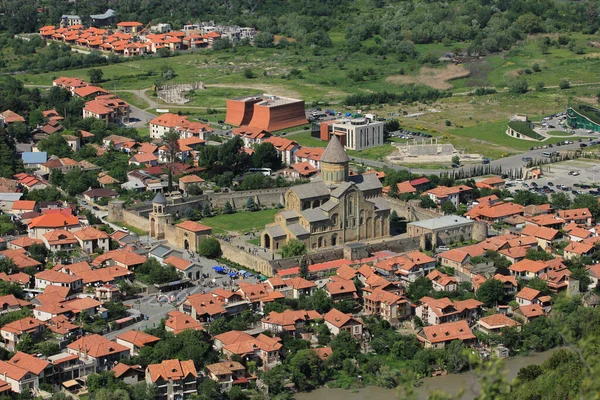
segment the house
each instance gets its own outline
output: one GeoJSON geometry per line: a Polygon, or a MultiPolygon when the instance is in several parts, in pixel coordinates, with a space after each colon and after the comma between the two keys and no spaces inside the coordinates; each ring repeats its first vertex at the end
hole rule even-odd
{"type": "Polygon", "coordinates": [[[5,346],[9,351],[13,351],[16,345],[20,342],[24,335],[28,335],[34,338],[41,336],[45,328],[45,324],[37,319],[28,317],[8,323],[0,328],[0,334],[2,335],[2,339],[5,346]]]}
{"type": "Polygon", "coordinates": [[[10,110],[6,110],[1,113],[0,114],[0,127],[4,128],[13,123],[25,123],[25,119],[23,117],[16,113],[10,110]]]}
{"type": "Polygon", "coordinates": [[[212,228],[194,221],[188,220],[175,225],[176,229],[176,242],[186,250],[191,249],[197,249],[201,242],[207,237],[212,234],[212,228]]]}
{"type": "Polygon", "coordinates": [[[240,331],[231,331],[214,336],[214,346],[215,350],[220,351],[228,360],[235,356],[250,360],[260,360],[262,364],[261,370],[267,371],[279,363],[280,357],[280,352],[282,348],[281,339],[277,337],[273,338],[260,334],[256,337],[240,331]]]}
{"type": "Polygon", "coordinates": [[[476,337],[471,330],[467,321],[461,320],[462,321],[450,322],[432,326],[425,326],[418,332],[417,337],[424,345],[425,348],[432,348],[436,349],[443,348],[454,340],[459,340],[466,344],[469,344],[475,341],[476,337]]]}
{"type": "Polygon", "coordinates": [[[140,165],[157,166],[158,164],[158,157],[155,155],[151,153],[137,153],[129,160],[128,164],[131,165],[140,165]]]}
{"type": "Polygon", "coordinates": [[[312,282],[300,277],[293,278],[284,280],[287,287],[291,289],[290,296],[285,295],[294,299],[297,299],[301,296],[312,296],[317,289],[317,285],[313,282],[312,282]]]}
{"type": "Polygon", "coordinates": [[[175,310],[167,314],[168,318],[165,322],[165,329],[167,332],[171,332],[176,335],[188,329],[200,331],[204,330],[203,326],[197,321],[190,316],[179,311],[175,310]]]}
{"type": "Polygon", "coordinates": [[[282,312],[277,312],[273,311],[261,319],[261,325],[263,329],[268,330],[276,334],[284,331],[293,336],[302,333],[306,325],[318,319],[322,319],[324,316],[313,310],[285,310],[282,312]]]}
{"type": "Polygon", "coordinates": [[[103,254],[95,258],[92,263],[92,266],[96,267],[109,266],[118,266],[129,270],[134,271],[136,267],[144,263],[147,259],[146,257],[125,249],[116,249],[103,254]]]}
{"type": "Polygon", "coordinates": [[[515,299],[520,306],[524,305],[539,304],[540,291],[528,287],[524,287],[520,292],[515,295],[515,299]]]}
{"type": "MultiPolygon", "coordinates": [[[[10,364],[14,365],[27,371],[28,373],[41,379],[47,378],[47,376],[52,374],[52,365],[48,361],[26,353],[19,351],[7,362],[10,364]]],[[[27,376],[24,378],[27,379],[27,376]]]]}
{"type": "Polygon", "coordinates": [[[520,330],[520,323],[508,317],[504,314],[494,314],[489,316],[483,317],[478,320],[476,325],[476,329],[483,333],[488,334],[499,334],[503,328],[512,327],[516,327],[520,330]]]}
{"type": "Polygon", "coordinates": [[[145,372],[143,368],[139,364],[133,365],[128,365],[123,363],[119,363],[113,368],[112,372],[114,373],[115,379],[122,381],[127,384],[132,385],[145,381],[145,372]]]}
{"type": "Polygon", "coordinates": [[[534,319],[539,317],[545,315],[542,307],[538,304],[531,304],[529,305],[521,305],[518,309],[514,311],[514,316],[522,320],[526,323],[530,322],[534,319]]]}
{"type": "Polygon", "coordinates": [[[592,265],[586,266],[586,269],[589,275],[591,281],[589,287],[587,287],[591,290],[592,290],[600,286],[600,264],[596,264],[592,265]]]}
{"type": "Polygon", "coordinates": [[[65,287],[74,292],[81,291],[83,287],[83,283],[82,279],[75,276],[64,273],[59,272],[52,270],[45,270],[40,272],[35,275],[35,287],[42,290],[46,288],[46,286],[51,285],[65,287]]]}
{"type": "Polygon", "coordinates": [[[61,229],[73,232],[81,228],[78,218],[72,215],[56,214],[44,214],[34,218],[27,222],[28,228],[28,236],[33,239],[43,240],[43,235],[55,230],[61,229]]]}
{"type": "Polygon", "coordinates": [[[527,225],[520,232],[521,236],[530,236],[534,237],[538,241],[538,245],[540,249],[547,250],[552,250],[557,243],[563,240],[563,236],[561,232],[557,230],[550,228],[544,227],[540,227],[533,225],[527,225]]]}
{"type": "Polygon", "coordinates": [[[447,201],[450,201],[456,208],[460,203],[460,194],[473,190],[468,186],[463,185],[459,186],[451,187],[443,186],[439,186],[433,189],[426,191],[425,194],[438,205],[441,205],[447,201]]]}
{"type": "Polygon", "coordinates": [[[379,288],[369,293],[364,295],[364,315],[377,315],[388,322],[393,326],[398,326],[401,320],[408,318],[411,314],[412,310],[410,303],[406,298],[379,288]]]}
{"type": "Polygon", "coordinates": [[[426,275],[435,268],[436,260],[419,251],[413,251],[401,256],[391,257],[378,262],[374,266],[376,271],[381,275],[386,276],[397,276],[401,279],[408,282],[413,282],[418,278],[426,275]]]}
{"type": "Polygon", "coordinates": [[[49,175],[52,171],[56,170],[66,173],[72,170],[79,169],[81,168],[80,163],[70,158],[59,158],[55,156],[51,156],[49,160],[45,163],[41,164],[40,169],[43,175],[49,175]]]}
{"type": "Polygon", "coordinates": [[[497,176],[494,176],[487,178],[479,182],[477,182],[477,187],[480,188],[486,188],[494,190],[496,189],[500,189],[504,188],[505,182],[501,177],[497,176]]]}
{"type": "Polygon", "coordinates": [[[159,364],[151,364],[147,366],[145,376],[146,384],[156,386],[156,399],[165,400],[185,400],[190,398],[197,393],[198,379],[198,374],[196,369],[192,360],[182,361],[173,359],[174,360],[166,360],[159,364]]]}
{"type": "Polygon", "coordinates": [[[293,164],[294,160],[295,160],[294,155],[295,153],[300,147],[295,141],[277,136],[272,136],[264,140],[264,142],[271,143],[275,148],[279,156],[284,164],[289,165],[293,164]]]}
{"type": "Polygon", "coordinates": [[[182,192],[187,194],[189,187],[194,185],[198,186],[202,186],[205,182],[204,179],[192,174],[193,175],[187,175],[179,178],[179,188],[182,192]]]}
{"type": "Polygon", "coordinates": [[[15,216],[21,216],[25,213],[35,212],[39,211],[39,208],[35,201],[29,200],[17,200],[13,202],[11,214],[15,216]]]}
{"type": "Polygon", "coordinates": [[[96,252],[99,248],[103,252],[108,252],[110,249],[110,236],[105,232],[95,228],[91,227],[87,227],[73,233],[78,243],[82,250],[89,254],[96,252]]]}
{"type": "Polygon", "coordinates": [[[428,274],[427,277],[432,283],[434,291],[445,291],[447,292],[456,291],[458,287],[458,282],[456,278],[452,276],[447,275],[438,270],[434,270],[428,274]]]}
{"type": "Polygon", "coordinates": [[[121,359],[129,358],[130,353],[130,349],[124,346],[109,340],[102,336],[95,334],[90,334],[80,338],[73,342],[67,345],[67,349],[68,353],[76,355],[81,359],[85,361],[92,361],[97,371],[111,370],[121,359]]]}
{"type": "Polygon", "coordinates": [[[347,300],[357,300],[358,298],[357,290],[353,282],[342,278],[337,276],[332,276],[329,281],[325,286],[325,291],[328,296],[335,302],[347,300]]]}
{"type": "MultiPolygon", "coordinates": [[[[207,294],[199,293],[187,296],[185,300],[180,304],[179,309],[182,312],[189,315],[196,321],[207,322],[217,318],[222,317],[228,314],[225,304],[229,299],[222,297],[220,298],[212,292],[207,294]]],[[[230,295],[230,299],[234,299],[231,303],[237,303],[242,300],[241,296],[233,292],[229,292],[225,295],[230,295]]]]}
{"type": "Polygon", "coordinates": [[[120,195],[117,192],[111,189],[103,188],[94,188],[96,189],[91,189],[83,193],[84,199],[89,202],[96,202],[99,200],[107,198],[112,199],[116,198],[120,195]]]}
{"type": "Polygon", "coordinates": [[[332,335],[337,336],[341,331],[346,331],[353,337],[360,340],[363,334],[363,322],[355,318],[350,314],[346,314],[334,308],[323,316],[325,325],[328,327],[332,335]]]}
{"type": "Polygon", "coordinates": [[[166,265],[171,265],[177,269],[181,273],[186,277],[191,280],[199,280],[201,276],[202,266],[194,262],[188,261],[182,258],[175,256],[170,256],[165,259],[163,263],[166,265]]]}
{"type": "Polygon", "coordinates": [[[73,250],[77,247],[78,242],[73,233],[67,230],[60,229],[56,229],[42,235],[42,240],[46,248],[52,252],[56,252],[61,251],[67,252],[73,250]]]}
{"type": "Polygon", "coordinates": [[[16,298],[14,295],[10,294],[8,295],[0,296],[0,314],[4,314],[4,313],[16,311],[20,310],[25,307],[30,307],[32,303],[16,298]]]}
{"type": "Polygon", "coordinates": [[[581,209],[558,210],[558,216],[566,221],[567,224],[573,222],[579,225],[592,226],[593,221],[593,217],[589,209],[585,208],[579,208],[581,209]]]}
{"type": "Polygon", "coordinates": [[[520,277],[527,280],[532,279],[535,277],[539,277],[549,271],[550,267],[547,262],[541,261],[534,261],[525,259],[510,266],[509,270],[512,276],[516,277],[520,277]]]}
{"type": "Polygon", "coordinates": [[[490,203],[481,203],[472,208],[466,213],[464,214],[467,218],[484,221],[488,223],[494,223],[501,222],[509,218],[523,215],[524,211],[524,207],[518,204],[512,203],[506,203],[501,201],[490,203]]]}
{"type": "Polygon", "coordinates": [[[4,395],[10,395],[10,391],[17,393],[28,393],[39,389],[39,378],[36,374],[31,374],[28,370],[17,366],[11,363],[4,361],[0,361],[0,375],[3,379],[0,379],[0,392],[4,395]]]}
{"type": "Polygon", "coordinates": [[[131,356],[134,356],[138,354],[140,349],[145,346],[152,345],[158,342],[160,338],[154,336],[138,330],[130,330],[116,336],[115,341],[119,344],[124,346],[130,349],[131,356]]]}
{"type": "Polygon", "coordinates": [[[253,376],[247,376],[245,367],[237,361],[224,361],[218,363],[207,365],[206,367],[208,378],[218,383],[223,390],[229,390],[235,385],[240,385],[244,386],[248,383],[250,379],[257,379],[253,376]]]}
{"type": "Polygon", "coordinates": [[[425,323],[432,325],[437,325],[443,323],[456,321],[466,319],[475,319],[481,312],[481,307],[483,303],[473,299],[452,302],[449,298],[434,299],[430,297],[423,297],[419,302],[415,311],[415,315],[421,319],[425,323]]]}
{"type": "Polygon", "coordinates": [[[183,125],[187,122],[187,117],[174,114],[170,113],[166,113],[159,116],[149,121],[150,133],[150,137],[153,139],[157,139],[161,138],[168,132],[172,129],[175,130],[179,127],[183,125]]]}

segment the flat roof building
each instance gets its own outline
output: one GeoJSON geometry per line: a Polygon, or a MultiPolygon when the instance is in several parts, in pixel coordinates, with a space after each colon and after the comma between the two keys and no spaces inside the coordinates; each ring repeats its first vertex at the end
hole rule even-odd
{"type": "Polygon", "coordinates": [[[357,150],[361,150],[376,146],[384,145],[384,123],[379,121],[374,121],[373,118],[361,117],[362,118],[343,119],[331,121],[325,121],[320,124],[320,136],[321,140],[329,141],[333,135],[337,136],[341,143],[346,149],[357,150]]]}

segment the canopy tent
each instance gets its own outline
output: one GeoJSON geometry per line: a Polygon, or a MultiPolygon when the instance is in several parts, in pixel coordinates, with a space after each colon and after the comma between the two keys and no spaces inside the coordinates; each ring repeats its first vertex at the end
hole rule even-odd
{"type": "Polygon", "coordinates": [[[224,270],[221,266],[214,266],[213,269],[215,271],[220,273],[225,271],[224,270]]]}

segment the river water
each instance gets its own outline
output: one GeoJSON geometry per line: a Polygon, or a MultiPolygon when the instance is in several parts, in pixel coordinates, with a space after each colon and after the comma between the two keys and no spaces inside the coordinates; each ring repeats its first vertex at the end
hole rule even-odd
{"type": "MultiPolygon", "coordinates": [[[[445,376],[424,378],[421,386],[415,389],[416,398],[420,400],[427,400],[428,394],[434,391],[442,391],[450,395],[457,395],[462,389],[464,392],[460,400],[473,400],[478,394],[479,389],[474,372],[467,372],[460,374],[450,374],[445,376]]],[[[309,393],[298,393],[295,397],[296,400],[400,400],[394,389],[387,389],[379,387],[370,387],[359,389],[354,391],[342,389],[323,387],[309,393]]],[[[519,356],[504,361],[506,379],[511,382],[516,376],[520,368],[534,364],[541,364],[551,356],[558,348],[544,352],[533,354],[529,356],[519,356]]]]}

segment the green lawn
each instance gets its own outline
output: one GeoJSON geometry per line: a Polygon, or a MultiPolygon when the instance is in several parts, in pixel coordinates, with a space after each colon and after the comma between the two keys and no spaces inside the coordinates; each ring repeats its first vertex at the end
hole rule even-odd
{"type": "Polygon", "coordinates": [[[347,150],[348,155],[359,158],[362,158],[379,161],[385,161],[385,158],[396,150],[394,146],[390,144],[385,144],[385,145],[374,147],[359,151],[347,150]]]}
{"type": "MultiPolygon", "coordinates": [[[[303,146],[310,147],[327,147],[328,142],[312,137],[310,130],[288,136],[289,139],[294,141],[303,146]]],[[[296,128],[291,128],[294,129],[296,128]]]]}
{"type": "Polygon", "coordinates": [[[524,136],[534,139],[539,140],[544,137],[533,130],[528,122],[522,121],[510,121],[507,125],[517,132],[524,136]]]}
{"type": "Polygon", "coordinates": [[[262,230],[266,224],[274,221],[274,216],[280,210],[274,209],[267,209],[254,212],[241,211],[233,214],[223,214],[208,218],[203,218],[200,223],[213,227],[216,233],[222,233],[226,231],[245,232],[253,230],[262,230]]]}
{"type": "Polygon", "coordinates": [[[117,93],[117,95],[131,105],[141,109],[146,109],[150,106],[149,105],[145,100],[135,95],[134,93],[126,91],[121,91],[117,93]]]}
{"type": "Polygon", "coordinates": [[[119,226],[123,228],[127,228],[129,231],[130,232],[135,234],[139,236],[144,236],[148,233],[134,226],[130,225],[120,222],[114,222],[114,224],[119,226]]]}

